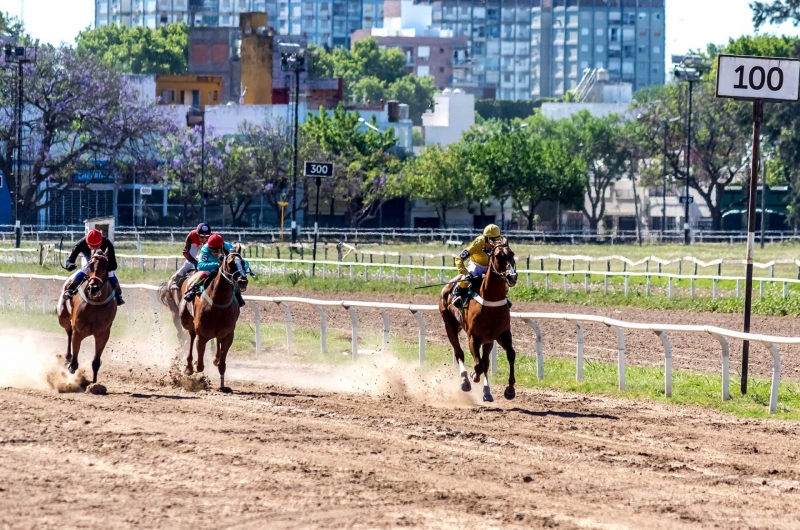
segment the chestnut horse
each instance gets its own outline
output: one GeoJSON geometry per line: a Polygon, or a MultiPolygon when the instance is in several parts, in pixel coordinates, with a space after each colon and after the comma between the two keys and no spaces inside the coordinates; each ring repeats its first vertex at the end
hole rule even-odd
{"type": "Polygon", "coordinates": [[[58,322],[66,331],[68,339],[65,362],[70,372],[74,374],[79,366],[78,357],[82,341],[89,336],[94,336],[95,346],[95,355],[92,362],[93,378],[92,382],[97,383],[98,372],[101,365],[101,356],[109,339],[111,328],[117,312],[114,288],[108,280],[108,258],[101,250],[95,250],[90,258],[88,276],[88,280],[79,287],[76,294],[70,299],[65,299],[63,292],[57,308],[58,322]]]}
{"type": "MultiPolygon", "coordinates": [[[[247,274],[241,253],[241,246],[237,244],[234,250],[226,253],[223,261],[216,275],[201,295],[195,297],[192,308],[183,300],[180,307],[180,318],[182,326],[189,333],[190,339],[185,371],[186,375],[190,375],[195,371],[192,365],[194,344],[197,340],[197,351],[196,372],[204,372],[203,359],[207,342],[212,339],[216,339],[216,354],[213,362],[218,368],[220,376],[220,392],[232,392],[224,383],[224,376],[226,369],[226,357],[234,338],[235,327],[240,314],[240,308],[235,298],[234,288],[245,293],[248,283],[247,274]]],[[[180,293],[185,294],[186,282],[184,282],[180,293]]]]}
{"type": "Polygon", "coordinates": [[[484,378],[483,401],[493,401],[489,385],[488,375],[492,343],[496,340],[506,352],[510,369],[508,385],[504,392],[504,397],[509,400],[515,397],[515,378],[514,374],[515,356],[510,328],[510,310],[506,297],[506,286],[513,287],[517,281],[514,254],[505,238],[493,247],[490,256],[488,269],[483,278],[478,295],[471,300],[463,311],[450,304],[452,283],[444,288],[440,294],[439,309],[443,319],[448,338],[453,347],[460,370],[461,380],[461,389],[466,392],[471,391],[471,384],[464,364],[465,356],[459,342],[459,330],[463,329],[467,336],[469,348],[475,362],[473,377],[474,383],[479,383],[482,374],[484,378]]]}

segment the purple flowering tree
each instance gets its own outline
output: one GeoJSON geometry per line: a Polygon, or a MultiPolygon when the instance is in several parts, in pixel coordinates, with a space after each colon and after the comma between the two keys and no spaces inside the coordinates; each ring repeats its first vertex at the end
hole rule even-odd
{"type": "MultiPolygon", "coordinates": [[[[160,140],[161,174],[172,187],[171,194],[179,199],[183,207],[183,221],[198,221],[202,202],[201,190],[202,150],[202,135],[199,127],[191,128],[180,127],[163,136],[160,140]]],[[[216,196],[225,171],[228,141],[218,137],[210,127],[206,127],[205,136],[205,173],[203,183],[206,199],[216,196]]]]}
{"type": "Polygon", "coordinates": [[[25,223],[33,222],[38,209],[54,203],[73,181],[77,172],[92,168],[98,159],[115,166],[136,164],[149,157],[151,141],[164,129],[163,109],[142,99],[118,72],[93,57],[77,55],[71,48],[42,47],[37,50],[28,49],[30,62],[24,65],[24,99],[22,157],[23,166],[21,178],[15,173],[16,121],[16,83],[11,81],[10,68],[0,75],[0,142],[4,147],[0,152],[0,169],[6,178],[13,200],[19,203],[20,219],[25,223]],[[14,195],[19,180],[20,195],[14,195]]]}

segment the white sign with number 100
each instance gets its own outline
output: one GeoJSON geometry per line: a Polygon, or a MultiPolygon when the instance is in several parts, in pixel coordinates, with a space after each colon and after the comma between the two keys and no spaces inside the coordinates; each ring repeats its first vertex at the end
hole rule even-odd
{"type": "Polygon", "coordinates": [[[723,97],[741,99],[752,99],[796,101],[800,98],[800,60],[790,59],[724,55],[719,55],[718,60],[717,85],[716,97],[723,97]]]}

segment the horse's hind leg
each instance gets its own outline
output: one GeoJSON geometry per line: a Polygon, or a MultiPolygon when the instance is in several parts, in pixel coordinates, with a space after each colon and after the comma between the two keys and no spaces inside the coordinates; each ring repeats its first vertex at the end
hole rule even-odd
{"type": "Polygon", "coordinates": [[[104,332],[95,335],[95,355],[92,362],[93,378],[93,383],[97,383],[98,374],[101,364],[101,356],[108,341],[110,336],[110,328],[104,332]]]}
{"type": "Polygon", "coordinates": [[[479,340],[475,337],[470,336],[468,339],[469,341],[469,348],[475,362],[473,376],[473,382],[479,383],[481,374],[485,371],[482,364],[481,357],[481,348],[482,346],[479,340]]]}
{"type": "Polygon", "coordinates": [[[187,375],[191,375],[195,372],[192,364],[193,358],[193,349],[196,335],[192,330],[188,333],[190,337],[187,357],[186,362],[187,363],[184,372],[187,375]]]}
{"type": "Polygon", "coordinates": [[[493,344],[492,342],[482,345],[481,365],[483,374],[483,401],[488,402],[493,402],[494,400],[490,389],[488,377],[489,365],[489,361],[493,344]]]}
{"type": "Polygon", "coordinates": [[[515,399],[515,360],[516,354],[512,344],[512,336],[510,330],[504,333],[499,337],[498,341],[501,346],[506,352],[510,371],[509,376],[508,385],[504,392],[504,397],[509,400],[515,399]]]}
{"type": "Polygon", "coordinates": [[[461,379],[461,387],[462,391],[467,392],[471,391],[471,384],[464,363],[465,359],[464,352],[460,344],[458,333],[459,333],[459,325],[456,319],[449,313],[442,313],[446,332],[449,340],[454,350],[454,354],[459,367],[461,379]]]}
{"type": "Polygon", "coordinates": [[[228,393],[232,391],[230,388],[225,386],[224,379],[226,368],[226,360],[229,349],[232,344],[234,336],[232,331],[228,336],[221,339],[217,338],[217,354],[214,360],[214,363],[218,368],[220,376],[220,386],[219,390],[222,392],[228,393]]]}

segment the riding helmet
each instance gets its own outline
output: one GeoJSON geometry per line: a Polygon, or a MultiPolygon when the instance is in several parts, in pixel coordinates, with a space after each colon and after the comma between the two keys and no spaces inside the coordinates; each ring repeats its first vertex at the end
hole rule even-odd
{"type": "Polygon", "coordinates": [[[91,247],[99,247],[102,243],[103,236],[101,231],[96,229],[92,229],[87,233],[86,240],[87,244],[91,247]]]}
{"type": "Polygon", "coordinates": [[[208,240],[207,245],[209,249],[221,249],[224,245],[224,241],[221,235],[217,234],[212,234],[208,240]]]}
{"type": "Polygon", "coordinates": [[[208,224],[204,223],[200,223],[197,227],[196,229],[196,233],[201,236],[210,236],[211,234],[211,228],[208,224]]]}
{"type": "Polygon", "coordinates": [[[501,232],[499,227],[495,224],[491,224],[486,226],[483,232],[483,235],[488,238],[497,238],[501,236],[501,232]]]}

